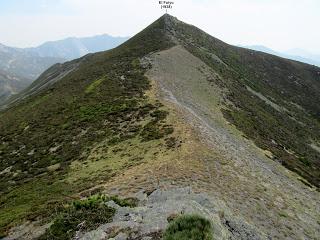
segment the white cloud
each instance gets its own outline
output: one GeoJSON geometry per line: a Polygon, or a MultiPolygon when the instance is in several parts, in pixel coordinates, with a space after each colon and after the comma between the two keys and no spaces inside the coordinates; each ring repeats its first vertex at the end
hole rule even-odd
{"type": "MultiPolygon", "coordinates": [[[[320,34],[318,30],[320,2],[315,0],[210,0],[175,0],[175,5],[171,13],[180,19],[199,27],[218,38],[232,44],[262,44],[278,50],[284,50],[292,48],[301,48],[315,52],[320,52],[320,34]]],[[[0,16],[0,42],[11,45],[20,46],[36,45],[48,40],[54,40],[70,36],[87,36],[105,33],[124,36],[135,34],[164,13],[159,9],[157,0],[142,0],[138,1],[126,0],[60,0],[61,7],[67,10],[48,14],[25,15],[6,15],[0,16]]]]}

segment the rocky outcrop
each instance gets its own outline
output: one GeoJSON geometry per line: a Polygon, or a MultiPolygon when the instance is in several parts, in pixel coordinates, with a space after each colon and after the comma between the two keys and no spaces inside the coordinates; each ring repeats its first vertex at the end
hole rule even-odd
{"type": "Polygon", "coordinates": [[[78,233],[78,239],[84,240],[99,239],[135,240],[160,239],[170,220],[182,214],[197,214],[202,216],[211,221],[214,234],[214,239],[226,239],[249,240],[268,239],[248,224],[233,217],[224,211],[225,207],[222,203],[203,193],[194,193],[190,187],[185,188],[174,188],[166,190],[157,189],[149,195],[141,191],[135,195],[140,201],[138,207],[132,208],[119,206],[113,202],[109,202],[108,205],[117,209],[117,210],[112,222],[101,226],[97,229],[86,233],[78,233]]]}

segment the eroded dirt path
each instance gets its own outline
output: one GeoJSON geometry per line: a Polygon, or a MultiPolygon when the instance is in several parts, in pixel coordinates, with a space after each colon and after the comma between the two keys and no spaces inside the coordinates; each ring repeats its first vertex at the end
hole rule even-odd
{"type": "Polygon", "coordinates": [[[146,75],[157,84],[159,97],[163,100],[168,107],[172,107],[193,130],[198,137],[201,144],[205,146],[201,153],[196,153],[195,157],[199,164],[204,164],[207,178],[191,184],[197,187],[200,191],[204,191],[224,201],[233,214],[242,218],[247,222],[253,225],[273,239],[319,239],[320,233],[320,200],[319,193],[309,188],[300,182],[297,175],[289,171],[277,163],[265,156],[265,152],[258,148],[225,120],[220,110],[224,104],[224,90],[214,83],[220,77],[200,60],[179,46],[147,57],[143,60],[151,63],[153,67],[146,75]]]}

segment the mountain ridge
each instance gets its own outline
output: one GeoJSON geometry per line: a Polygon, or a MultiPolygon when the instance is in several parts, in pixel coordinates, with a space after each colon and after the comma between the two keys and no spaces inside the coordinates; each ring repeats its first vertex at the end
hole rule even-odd
{"type": "MultiPolygon", "coordinates": [[[[140,211],[153,211],[144,205],[144,196],[156,196],[161,210],[161,189],[170,189],[178,196],[173,199],[177,202],[184,198],[175,187],[188,187],[207,194],[207,198],[198,199],[202,210],[207,212],[216,229],[213,235],[218,239],[283,239],[287,237],[317,239],[319,212],[319,174],[319,152],[309,144],[319,145],[319,107],[316,103],[319,96],[319,68],[266,54],[231,46],[207,34],[194,26],[184,23],[169,15],[164,15],[145,29],[115,49],[94,54],[54,67],[38,79],[39,90],[0,113],[1,166],[0,171],[1,184],[0,227],[3,232],[11,234],[12,227],[23,219],[32,221],[39,218],[47,223],[53,221],[53,227],[46,226],[42,232],[42,239],[50,239],[60,219],[68,219],[68,214],[63,207],[72,205],[72,200],[98,193],[117,194],[142,198],[140,211]],[[69,65],[76,64],[75,68],[68,72],[69,65]],[[214,208],[208,207],[208,202],[215,204],[214,208]]],[[[108,226],[87,227],[78,233],[85,238],[86,231],[94,231],[89,234],[111,237],[108,226]]],[[[157,211],[161,218],[166,219],[175,212],[166,205],[166,211],[157,211]]],[[[160,233],[148,228],[148,232],[138,232],[138,237],[153,236],[160,233]]],[[[120,232],[129,234],[126,227],[120,224],[120,232]]],[[[145,227],[149,224],[142,219],[138,221],[145,227]]],[[[75,227],[70,232],[75,233],[79,230],[75,227]]]]}
{"type": "MultiPolygon", "coordinates": [[[[8,47],[2,44],[0,46],[0,71],[2,72],[0,80],[0,105],[5,105],[11,96],[20,92],[30,85],[35,79],[39,77],[41,73],[54,64],[63,62],[81,57],[84,55],[91,53],[110,49],[120,44],[128,38],[124,37],[114,37],[105,34],[92,37],[80,38],[70,38],[57,41],[46,42],[37,47],[31,48],[18,48],[8,47]],[[11,81],[10,79],[16,79],[11,81]]],[[[19,96],[14,96],[15,98],[19,96]]]]}
{"type": "Polygon", "coordinates": [[[47,57],[40,57],[35,54],[27,53],[20,49],[8,47],[4,45],[0,45],[0,70],[1,74],[0,81],[0,104],[6,101],[10,96],[19,92],[30,84],[34,79],[38,77],[40,73],[51,65],[58,62],[63,60],[59,58],[47,57]]]}

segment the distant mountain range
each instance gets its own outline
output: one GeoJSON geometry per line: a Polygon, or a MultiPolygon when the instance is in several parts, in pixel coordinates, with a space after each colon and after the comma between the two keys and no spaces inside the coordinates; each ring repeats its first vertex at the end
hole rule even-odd
{"type": "Polygon", "coordinates": [[[283,52],[278,52],[271,49],[267,47],[260,45],[250,45],[248,46],[240,46],[242,47],[258,51],[267,53],[285,58],[302,62],[306,63],[320,67],[320,55],[310,53],[310,52],[300,49],[293,49],[283,52]]]}
{"type": "Polygon", "coordinates": [[[56,63],[65,61],[65,59],[54,57],[42,57],[35,53],[30,52],[24,49],[14,48],[5,46],[0,44],[0,103],[8,99],[11,95],[19,92],[30,84],[46,69],[50,66],[56,63]]]}
{"type": "Polygon", "coordinates": [[[6,101],[10,96],[19,92],[29,85],[47,69],[54,64],[58,63],[62,63],[66,61],[81,57],[89,53],[92,53],[107,50],[115,47],[127,40],[127,37],[114,37],[106,34],[97,36],[81,38],[69,38],[61,40],[47,42],[37,47],[29,48],[18,48],[10,47],[0,44],[0,104],[6,101]]]}
{"type": "Polygon", "coordinates": [[[69,60],[75,59],[85,55],[89,53],[93,53],[110,49],[115,47],[119,45],[128,39],[128,37],[115,37],[106,34],[100,35],[92,37],[78,38],[74,37],[68,38],[62,40],[54,41],[47,42],[39,46],[34,48],[29,48],[25,50],[36,54],[42,57],[54,57],[63,58],[69,60]]]}
{"type": "MultiPolygon", "coordinates": [[[[27,87],[47,69],[51,66],[57,63],[61,63],[81,57],[89,53],[93,53],[108,50],[117,46],[128,40],[128,37],[114,37],[106,34],[89,37],[80,38],[72,37],[56,41],[49,41],[44,43],[39,46],[30,48],[18,48],[10,47],[0,44],[0,105],[2,104],[11,96],[18,93],[27,87]]],[[[250,46],[240,46],[242,47],[298,61],[307,63],[313,65],[320,66],[320,55],[315,55],[300,49],[293,49],[286,52],[278,52],[261,45],[254,45],[250,46]]]]}

